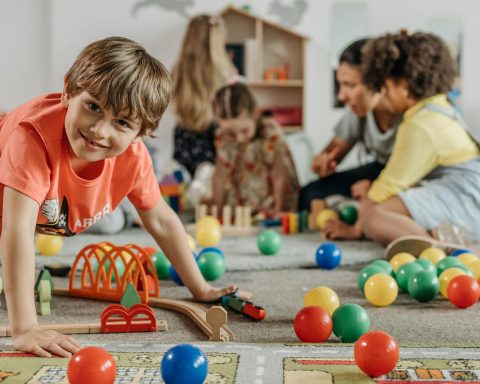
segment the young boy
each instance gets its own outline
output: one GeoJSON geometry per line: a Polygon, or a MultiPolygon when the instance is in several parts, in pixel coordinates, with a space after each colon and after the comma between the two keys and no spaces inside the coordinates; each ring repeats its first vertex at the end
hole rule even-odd
{"type": "Polygon", "coordinates": [[[202,301],[213,301],[236,290],[233,285],[219,290],[206,283],[192,257],[183,226],[175,214],[162,199],[149,155],[141,138],[154,132],[168,103],[171,91],[171,82],[167,71],[161,63],[149,55],[142,46],[126,38],[112,37],[92,43],[84,49],[66,75],[63,94],[51,94],[39,97],[19,107],[0,119],[0,253],[2,257],[3,278],[14,348],[48,358],[52,353],[66,358],[80,347],[73,338],[50,331],[43,331],[38,327],[34,298],[34,283],[35,269],[33,238],[35,231],[66,236],[71,236],[81,232],[110,212],[127,196],[135,206],[145,227],[168,257],[195,299],[202,301]]]}

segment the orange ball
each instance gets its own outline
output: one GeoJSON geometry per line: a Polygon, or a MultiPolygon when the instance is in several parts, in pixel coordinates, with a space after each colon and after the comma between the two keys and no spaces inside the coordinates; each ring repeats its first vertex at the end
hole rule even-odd
{"type": "Polygon", "coordinates": [[[385,332],[379,331],[370,331],[363,335],[355,342],[354,351],[354,357],[357,364],[360,369],[371,377],[376,377],[387,374],[393,370],[398,362],[399,358],[399,347],[394,337],[385,332]]]}
{"type": "Polygon", "coordinates": [[[448,299],[455,305],[460,308],[467,308],[477,303],[479,299],[480,295],[480,288],[479,284],[475,279],[470,276],[466,275],[459,275],[452,279],[448,287],[448,299]]]}
{"type": "Polygon", "coordinates": [[[329,338],[332,332],[333,326],[332,318],[331,317],[326,310],[317,306],[308,306],[301,309],[297,314],[294,320],[294,329],[295,333],[300,340],[304,342],[324,342],[329,338]]]}
{"type": "Polygon", "coordinates": [[[96,347],[86,347],[76,352],[72,357],[68,365],[67,372],[68,379],[70,384],[83,384],[87,383],[104,384],[114,384],[116,373],[116,365],[112,356],[104,349],[96,347]]]}

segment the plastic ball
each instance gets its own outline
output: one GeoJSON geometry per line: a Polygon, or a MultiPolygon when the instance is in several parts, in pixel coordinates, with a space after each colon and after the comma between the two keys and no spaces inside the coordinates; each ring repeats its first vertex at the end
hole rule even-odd
{"type": "Polygon", "coordinates": [[[149,256],[150,256],[157,252],[157,249],[153,247],[147,246],[148,247],[143,247],[144,252],[149,256]]]}
{"type": "Polygon", "coordinates": [[[308,306],[301,309],[297,314],[294,320],[294,331],[298,338],[303,342],[311,342],[313,343],[326,341],[331,335],[333,326],[332,319],[328,312],[322,308],[317,306],[308,306]]]}
{"type": "Polygon", "coordinates": [[[208,374],[208,362],[204,353],[198,348],[189,344],[179,344],[169,349],[165,354],[161,363],[161,374],[163,379],[166,384],[203,384],[208,374]]]}
{"type": "Polygon", "coordinates": [[[321,268],[330,270],[336,268],[340,264],[341,260],[341,252],[339,248],[335,244],[330,242],[326,242],[319,247],[316,252],[316,261],[317,265],[321,268]]]}
{"type": "Polygon", "coordinates": [[[392,267],[395,274],[396,274],[400,266],[404,265],[404,264],[413,262],[417,259],[411,254],[406,252],[402,252],[395,255],[390,259],[390,263],[392,267]]]}
{"type": "Polygon", "coordinates": [[[397,283],[393,277],[384,273],[382,274],[376,274],[372,276],[366,281],[364,289],[365,296],[370,303],[376,306],[383,307],[387,306],[393,303],[396,299],[398,295],[398,287],[397,283]]]}
{"type": "Polygon", "coordinates": [[[415,262],[412,263],[408,263],[401,266],[400,267],[397,272],[396,276],[396,280],[400,289],[404,292],[408,292],[408,283],[410,276],[411,276],[417,272],[425,269],[419,264],[415,262]]]}
{"type": "Polygon", "coordinates": [[[439,277],[440,287],[440,291],[441,295],[445,298],[448,298],[448,294],[447,291],[449,284],[454,277],[461,275],[465,275],[466,273],[465,271],[459,268],[454,267],[446,270],[441,273],[439,277]]]}
{"type": "Polygon", "coordinates": [[[480,280],[480,260],[476,260],[468,265],[469,268],[472,272],[473,276],[477,281],[480,280]]]}
{"type": "Polygon", "coordinates": [[[456,267],[460,268],[465,267],[461,261],[456,257],[450,256],[448,256],[438,262],[436,266],[437,268],[437,274],[438,276],[444,271],[449,268],[456,267]]]}
{"type": "Polygon", "coordinates": [[[156,272],[159,279],[164,280],[168,280],[170,277],[170,269],[171,263],[162,251],[159,251],[151,255],[151,260],[155,267],[156,272]]]}
{"type": "Polygon", "coordinates": [[[448,286],[448,298],[451,303],[460,308],[467,308],[477,303],[480,297],[480,287],[479,283],[475,279],[470,276],[466,275],[459,275],[452,279],[448,286]]]}
{"type": "Polygon", "coordinates": [[[376,377],[388,374],[390,372],[395,368],[399,360],[399,347],[394,337],[385,332],[379,331],[370,331],[365,334],[356,341],[354,348],[354,357],[357,365],[363,372],[372,377],[376,377]]]}
{"type": "Polygon", "coordinates": [[[176,284],[180,286],[184,286],[184,284],[180,277],[173,266],[174,265],[171,265],[169,271],[169,275],[171,280],[173,280],[176,284]]]}
{"type": "Polygon", "coordinates": [[[257,239],[257,245],[260,252],[264,255],[275,255],[280,249],[282,245],[282,238],[281,234],[274,230],[265,230],[258,234],[257,239]]]}
{"type": "Polygon", "coordinates": [[[446,255],[444,251],[438,248],[434,247],[429,247],[424,250],[420,253],[419,258],[425,258],[429,260],[434,264],[437,264],[438,262],[446,257],[446,255]]]}
{"type": "Polygon", "coordinates": [[[69,383],[74,384],[96,383],[97,384],[110,384],[114,383],[116,374],[116,365],[114,359],[108,352],[101,348],[95,347],[86,347],[76,352],[68,363],[67,372],[69,383]]]}
{"type": "Polygon", "coordinates": [[[458,260],[466,266],[475,261],[479,258],[475,255],[471,253],[465,253],[467,252],[460,254],[457,256],[456,256],[458,260]]]}
{"type": "Polygon", "coordinates": [[[438,277],[432,273],[428,271],[423,270],[416,273],[410,277],[408,284],[408,293],[417,300],[421,302],[426,302],[432,300],[439,292],[440,286],[438,277]]]}
{"type": "Polygon", "coordinates": [[[187,239],[189,247],[192,252],[196,252],[197,248],[196,242],[195,240],[191,235],[187,234],[187,239]]]}
{"type": "Polygon", "coordinates": [[[213,252],[217,253],[223,258],[225,258],[224,253],[222,250],[217,247],[208,247],[204,248],[199,252],[197,257],[198,257],[204,253],[209,252],[213,252]]]}
{"type": "Polygon", "coordinates": [[[217,245],[220,241],[222,236],[221,227],[211,226],[199,226],[197,223],[196,234],[196,239],[199,244],[203,247],[208,247],[217,245]]]}
{"type": "Polygon", "coordinates": [[[317,306],[323,309],[331,316],[335,310],[339,305],[339,299],[336,293],[329,287],[320,286],[312,289],[307,292],[304,298],[304,307],[313,306],[317,306]]]}
{"type": "Polygon", "coordinates": [[[365,309],[356,304],[342,304],[334,312],[332,316],[333,324],[333,332],[342,342],[354,342],[369,330],[370,326],[370,319],[365,309]]]}
{"type": "Polygon", "coordinates": [[[379,266],[388,274],[392,276],[394,276],[394,274],[393,269],[391,265],[387,260],[382,259],[378,259],[368,264],[371,265],[375,265],[379,266]]]}
{"type": "Polygon", "coordinates": [[[317,215],[315,222],[318,228],[322,230],[325,228],[326,224],[329,220],[338,220],[339,216],[337,212],[331,209],[322,209],[317,215]]]}
{"type": "Polygon", "coordinates": [[[343,205],[338,208],[338,212],[340,220],[350,225],[353,225],[357,220],[357,209],[352,205],[343,205]]]}
{"type": "MultiPolygon", "coordinates": [[[[119,278],[120,278],[124,275],[125,271],[125,264],[120,256],[115,259],[115,264],[116,268],[119,278]]],[[[91,261],[91,263],[94,273],[97,273],[98,267],[99,265],[95,257],[91,261]]],[[[109,272],[110,266],[110,259],[106,260],[103,266],[103,267],[105,271],[107,277],[109,272]]],[[[115,282],[116,280],[116,275],[114,271],[112,269],[111,282],[115,282]]],[[[128,262],[129,258],[127,259],[126,257],[126,262],[128,262]]],[[[130,257],[130,255],[127,256],[130,257]]]]}
{"type": "Polygon", "coordinates": [[[423,269],[435,274],[437,274],[437,269],[434,263],[428,259],[424,258],[422,259],[418,259],[413,263],[421,265],[423,269]]]}
{"type": "Polygon", "coordinates": [[[196,227],[207,227],[212,228],[210,227],[221,229],[221,224],[219,220],[213,216],[211,216],[207,215],[196,222],[196,227]]]}
{"type": "Polygon", "coordinates": [[[452,252],[451,252],[450,256],[458,256],[464,253],[472,253],[472,251],[468,249],[457,249],[452,252]]]}
{"type": "Polygon", "coordinates": [[[364,292],[364,287],[367,280],[372,276],[376,274],[386,274],[385,270],[381,267],[377,265],[371,264],[363,268],[359,273],[357,281],[359,289],[363,292],[364,292]]]}
{"type": "Polygon", "coordinates": [[[211,281],[216,280],[222,276],[225,273],[226,269],[224,258],[217,252],[203,252],[197,259],[197,263],[202,274],[207,281],[211,281]]]}
{"type": "Polygon", "coordinates": [[[35,246],[37,250],[41,255],[46,256],[53,256],[57,254],[61,251],[63,244],[63,237],[43,234],[38,233],[35,237],[35,246]]]}

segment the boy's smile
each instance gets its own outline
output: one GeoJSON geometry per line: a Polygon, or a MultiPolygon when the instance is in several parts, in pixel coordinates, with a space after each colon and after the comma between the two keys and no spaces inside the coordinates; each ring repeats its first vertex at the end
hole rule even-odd
{"type": "Polygon", "coordinates": [[[79,94],[72,97],[66,95],[64,99],[65,103],[68,108],[65,119],[65,128],[70,148],[74,155],[81,162],[95,162],[120,155],[128,148],[130,144],[141,139],[138,135],[141,128],[141,120],[130,117],[126,117],[122,112],[119,117],[115,115],[112,109],[103,107],[100,101],[91,95],[87,91],[83,91],[79,94]]]}

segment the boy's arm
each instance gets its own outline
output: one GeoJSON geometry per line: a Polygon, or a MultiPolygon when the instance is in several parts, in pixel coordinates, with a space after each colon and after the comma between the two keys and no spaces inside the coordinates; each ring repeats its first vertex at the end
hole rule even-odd
{"type": "MultiPolygon", "coordinates": [[[[195,299],[207,302],[215,301],[227,294],[234,292],[236,287],[233,285],[221,289],[213,287],[206,282],[199,269],[188,245],[186,233],[183,226],[175,212],[165,202],[162,197],[154,208],[145,211],[139,210],[139,214],[146,229],[152,235],[179,275],[184,284],[190,291],[195,299]]],[[[249,294],[244,294],[247,299],[249,294]]]]}
{"type": "Polygon", "coordinates": [[[3,220],[0,244],[0,253],[2,257],[2,269],[10,326],[13,338],[13,344],[16,349],[45,357],[51,357],[52,353],[64,357],[68,357],[79,349],[80,345],[71,337],[52,331],[43,331],[38,328],[34,294],[35,266],[35,255],[33,241],[37,216],[39,207],[37,202],[29,197],[9,187],[5,187],[3,201],[3,220]]]}

